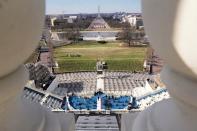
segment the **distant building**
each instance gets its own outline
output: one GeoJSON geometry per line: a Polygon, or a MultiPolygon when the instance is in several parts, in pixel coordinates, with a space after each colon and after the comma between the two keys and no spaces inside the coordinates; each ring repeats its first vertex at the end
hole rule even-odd
{"type": "Polygon", "coordinates": [[[138,14],[132,14],[134,15],[129,15],[125,16],[126,21],[128,21],[132,27],[133,26],[134,26],[138,28],[139,29],[143,28],[144,26],[142,17],[138,14]]]}
{"type": "Polygon", "coordinates": [[[78,16],[68,16],[70,17],[64,19],[67,19],[68,24],[69,23],[73,23],[75,19],[76,21],[77,17],[78,16]]]}
{"type": "Polygon", "coordinates": [[[75,16],[69,16],[70,19],[77,19],[79,17],[75,16]]]}
{"type": "Polygon", "coordinates": [[[131,26],[136,26],[137,21],[137,17],[135,16],[130,15],[126,17],[128,18],[127,19],[131,26]]]}
{"type": "Polygon", "coordinates": [[[88,28],[88,29],[92,30],[101,29],[110,29],[110,27],[101,16],[100,13],[100,9],[98,6],[98,15],[92,22],[88,28]]]}
{"type": "Polygon", "coordinates": [[[87,31],[83,31],[85,32],[81,32],[81,36],[83,37],[83,40],[90,41],[115,41],[117,37],[116,37],[118,32],[111,32],[113,31],[109,32],[95,31],[89,31],[91,32],[87,31]]]}
{"type": "Polygon", "coordinates": [[[60,17],[56,16],[52,16],[49,18],[47,18],[51,20],[47,20],[51,22],[46,23],[53,27],[55,26],[64,25],[66,23],[73,23],[75,19],[76,20],[78,17],[73,15],[71,16],[66,16],[68,17],[61,16],[63,17],[58,16],[60,17]]]}
{"type": "Polygon", "coordinates": [[[113,15],[113,19],[116,20],[117,20],[123,23],[127,21],[125,17],[127,14],[124,12],[117,12],[113,15]]]}
{"type": "Polygon", "coordinates": [[[142,18],[138,18],[136,22],[136,26],[139,30],[140,29],[144,28],[143,19],[142,18]]]}
{"type": "Polygon", "coordinates": [[[93,20],[91,24],[88,28],[89,29],[110,29],[110,26],[106,23],[102,17],[97,17],[97,18],[93,20]]]}

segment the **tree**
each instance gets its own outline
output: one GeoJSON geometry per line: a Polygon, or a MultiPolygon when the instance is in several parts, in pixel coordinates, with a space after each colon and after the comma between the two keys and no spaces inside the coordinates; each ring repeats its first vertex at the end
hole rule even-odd
{"type": "Polygon", "coordinates": [[[125,41],[128,45],[129,46],[134,45],[134,41],[136,36],[135,37],[136,33],[135,34],[136,30],[135,27],[131,27],[131,26],[128,22],[124,22],[126,23],[123,25],[122,31],[119,35],[119,39],[125,41]]]}
{"type": "Polygon", "coordinates": [[[74,42],[78,42],[80,40],[80,36],[81,36],[80,32],[78,28],[72,28],[71,30],[67,31],[66,36],[68,39],[68,40],[72,40],[74,42]]]}

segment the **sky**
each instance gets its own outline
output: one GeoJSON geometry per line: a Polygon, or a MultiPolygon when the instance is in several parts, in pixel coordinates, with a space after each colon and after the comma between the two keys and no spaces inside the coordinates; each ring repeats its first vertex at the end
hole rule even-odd
{"type": "Polygon", "coordinates": [[[46,0],[46,14],[61,14],[63,13],[67,14],[86,13],[97,13],[98,11],[98,6],[100,6],[101,13],[109,13],[120,12],[137,13],[141,12],[141,8],[140,1],[142,0],[46,0]]]}

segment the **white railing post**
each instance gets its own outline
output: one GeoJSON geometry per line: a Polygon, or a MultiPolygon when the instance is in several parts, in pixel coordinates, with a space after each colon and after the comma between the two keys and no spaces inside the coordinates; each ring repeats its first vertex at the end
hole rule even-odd
{"type": "Polygon", "coordinates": [[[152,45],[166,62],[166,65],[161,73],[161,77],[165,84],[172,98],[155,104],[146,110],[140,113],[136,119],[133,125],[132,131],[197,131],[197,125],[196,123],[197,119],[197,59],[197,43],[196,39],[197,29],[196,22],[197,24],[197,9],[196,7],[197,1],[193,0],[142,0],[142,11],[145,25],[145,29],[148,36],[152,45]]]}

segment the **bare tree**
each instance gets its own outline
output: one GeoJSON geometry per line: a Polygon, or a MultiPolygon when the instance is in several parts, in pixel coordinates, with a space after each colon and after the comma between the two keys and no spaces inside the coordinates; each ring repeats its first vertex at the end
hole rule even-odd
{"type": "Polygon", "coordinates": [[[131,26],[127,21],[123,26],[122,31],[119,35],[119,38],[124,41],[129,45],[127,46],[133,46],[134,45],[134,41],[136,36],[134,35],[136,35],[135,31],[136,33],[136,28],[131,26]]]}

